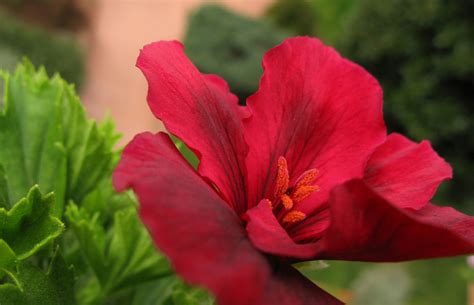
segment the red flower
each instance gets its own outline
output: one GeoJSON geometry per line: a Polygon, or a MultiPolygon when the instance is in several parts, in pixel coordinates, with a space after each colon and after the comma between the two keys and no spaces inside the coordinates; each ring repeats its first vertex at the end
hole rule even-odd
{"type": "Polygon", "coordinates": [[[133,187],[141,203],[140,215],[159,248],[168,256],[177,272],[190,283],[199,284],[211,290],[221,305],[238,304],[330,305],[342,303],[323,291],[293,269],[291,263],[301,260],[334,259],[373,261],[399,261],[465,254],[474,252],[473,218],[449,208],[434,207],[429,202],[440,182],[451,177],[451,167],[434,152],[428,142],[414,143],[400,135],[387,136],[382,116],[382,92],[376,80],[359,66],[339,56],[336,51],[311,38],[292,38],[266,53],[263,61],[264,73],[258,92],[247,100],[247,107],[240,107],[225,82],[217,76],[201,74],[184,55],[182,45],[177,42],[159,42],[146,46],[141,52],[137,64],[149,82],[148,102],[151,109],[171,133],[183,140],[199,156],[200,164],[197,172],[183,159],[166,134],[139,134],[126,148],[114,175],[114,183],[118,191],[133,187]]]}

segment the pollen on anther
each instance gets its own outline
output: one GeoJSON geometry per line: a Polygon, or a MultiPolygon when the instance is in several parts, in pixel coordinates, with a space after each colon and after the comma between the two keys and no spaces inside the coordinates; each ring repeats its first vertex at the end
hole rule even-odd
{"type": "Polygon", "coordinates": [[[289,182],[289,175],[288,171],[287,162],[285,158],[283,157],[279,157],[277,165],[278,166],[278,170],[276,183],[275,192],[275,198],[279,198],[282,195],[288,190],[289,182]]]}
{"type": "Polygon", "coordinates": [[[290,196],[286,195],[288,194],[283,194],[281,197],[282,203],[286,210],[290,210],[293,206],[293,201],[290,196]]]}
{"type": "Polygon", "coordinates": [[[319,174],[319,171],[316,169],[310,169],[312,170],[305,171],[298,179],[296,183],[295,188],[298,188],[302,186],[309,185],[313,182],[319,174]]]}
{"type": "Polygon", "coordinates": [[[300,202],[305,199],[307,198],[315,192],[318,192],[321,188],[317,185],[304,185],[295,189],[293,193],[291,195],[292,198],[294,203],[300,202]]]}
{"type": "Polygon", "coordinates": [[[282,223],[293,223],[301,221],[305,219],[307,215],[302,212],[298,211],[289,211],[284,217],[282,221],[284,222],[282,223]]]}

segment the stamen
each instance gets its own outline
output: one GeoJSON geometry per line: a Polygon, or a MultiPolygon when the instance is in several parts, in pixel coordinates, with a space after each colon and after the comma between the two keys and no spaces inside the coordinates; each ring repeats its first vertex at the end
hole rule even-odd
{"type": "Polygon", "coordinates": [[[290,188],[290,180],[287,161],[284,156],[279,156],[277,164],[277,173],[274,194],[273,203],[267,199],[269,205],[274,211],[276,217],[281,224],[287,223],[288,224],[300,222],[306,218],[306,214],[297,210],[297,204],[307,198],[312,194],[320,190],[319,186],[313,184],[320,172],[316,169],[308,170],[301,174],[294,184],[290,188]],[[283,207],[280,209],[280,202],[283,207]],[[274,203],[277,207],[273,206],[274,203]]]}
{"type": "Polygon", "coordinates": [[[283,194],[281,197],[282,203],[284,206],[286,210],[290,210],[293,206],[293,200],[287,194],[283,194]]]}
{"type": "Polygon", "coordinates": [[[297,203],[302,201],[307,198],[315,192],[319,191],[320,187],[317,185],[304,185],[295,189],[293,193],[291,195],[291,199],[292,197],[294,203],[297,203]]]}
{"type": "Polygon", "coordinates": [[[316,178],[319,174],[319,171],[316,169],[310,169],[312,170],[305,171],[298,179],[296,183],[295,188],[296,189],[302,186],[309,185],[313,182],[314,182],[316,178]]]}
{"type": "Polygon", "coordinates": [[[298,211],[289,211],[284,217],[282,221],[284,222],[282,223],[293,223],[298,222],[305,219],[307,215],[302,212],[298,211]]]}
{"type": "Polygon", "coordinates": [[[289,182],[289,175],[288,171],[287,162],[285,158],[283,157],[279,157],[278,162],[278,170],[276,186],[275,191],[275,198],[279,198],[280,197],[288,190],[289,182]]]}

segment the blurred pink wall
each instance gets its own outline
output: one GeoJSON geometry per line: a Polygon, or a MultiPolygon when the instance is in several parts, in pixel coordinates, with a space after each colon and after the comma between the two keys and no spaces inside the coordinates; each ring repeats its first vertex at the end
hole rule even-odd
{"type": "Polygon", "coordinates": [[[135,60],[141,47],[149,42],[165,39],[182,39],[186,27],[187,17],[191,11],[203,3],[208,2],[220,3],[248,16],[257,16],[263,13],[268,6],[273,0],[226,0],[216,1],[194,0],[96,0],[93,10],[92,23],[89,34],[87,32],[88,62],[86,83],[81,95],[90,115],[97,119],[102,119],[108,111],[116,121],[118,130],[124,134],[124,141],[129,141],[137,132],[150,131],[155,132],[163,129],[161,123],[155,119],[149,110],[146,101],[147,85],[139,70],[135,66],[135,60]]]}

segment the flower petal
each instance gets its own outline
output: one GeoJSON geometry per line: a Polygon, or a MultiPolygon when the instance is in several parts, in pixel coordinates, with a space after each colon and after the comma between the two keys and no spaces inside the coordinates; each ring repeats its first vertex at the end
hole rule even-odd
{"type": "Polygon", "coordinates": [[[184,54],[182,45],[177,42],[158,42],[145,46],[142,50],[136,64],[141,69],[148,81],[149,86],[148,97],[148,103],[155,116],[162,120],[167,129],[182,140],[197,154],[200,159],[199,171],[201,175],[211,180],[219,189],[224,198],[236,209],[242,212],[245,205],[245,158],[248,149],[242,133],[241,113],[236,102],[235,96],[230,93],[224,81],[216,76],[202,75],[184,54]]]}
{"type": "Polygon", "coordinates": [[[275,217],[267,200],[262,200],[258,205],[247,212],[246,215],[248,218],[248,223],[246,228],[250,239],[256,248],[266,253],[275,255],[300,259],[306,259],[313,258],[317,250],[317,245],[314,243],[296,244],[288,234],[275,217]]]}
{"type": "Polygon", "coordinates": [[[234,105],[238,105],[238,97],[231,92],[230,93],[230,88],[226,81],[222,78],[219,76],[215,74],[201,74],[202,76],[205,80],[207,85],[210,86],[214,86],[213,90],[217,89],[221,95],[225,97],[225,100],[229,101],[230,103],[234,105]]]}
{"type": "Polygon", "coordinates": [[[222,304],[256,304],[270,275],[269,267],[265,258],[255,249],[247,238],[242,223],[238,217],[206,182],[193,171],[191,167],[181,160],[176,149],[171,150],[172,144],[167,135],[161,134],[154,136],[150,134],[143,134],[137,136],[126,148],[114,175],[114,184],[120,191],[131,186],[140,200],[140,215],[156,244],[164,254],[168,256],[176,271],[190,283],[202,285],[213,292],[222,304]],[[238,291],[235,286],[237,282],[239,286],[238,291]]]}
{"type": "Polygon", "coordinates": [[[449,207],[439,207],[429,204],[418,210],[401,208],[387,201],[375,193],[361,180],[354,180],[334,189],[331,195],[330,205],[331,215],[331,223],[325,235],[321,241],[319,256],[324,259],[336,259],[364,261],[388,262],[453,256],[474,253],[474,217],[463,214],[449,207]]]}
{"type": "Polygon", "coordinates": [[[248,110],[246,106],[243,106],[239,105],[238,97],[230,92],[230,89],[226,81],[217,75],[213,74],[203,74],[203,75],[206,79],[207,82],[212,84],[216,86],[221,92],[222,96],[227,96],[226,100],[233,105],[237,105],[238,111],[240,114],[242,119],[246,118],[250,116],[250,112],[248,110]]]}
{"type": "Polygon", "coordinates": [[[274,271],[273,275],[264,292],[263,300],[258,305],[329,305],[345,305],[343,303],[314,284],[293,268],[288,266],[283,266],[274,271]]]}
{"type": "Polygon", "coordinates": [[[411,141],[399,134],[391,134],[383,144],[379,146],[370,159],[367,165],[364,181],[376,192],[390,202],[402,208],[408,208],[419,209],[429,202],[441,182],[452,177],[452,170],[449,164],[439,157],[428,142],[424,141],[419,144],[411,141]]]}
{"type": "MultiPolygon", "coordinates": [[[[155,135],[148,132],[137,134],[134,138],[126,147],[119,163],[113,174],[113,180],[114,188],[118,191],[123,191],[131,187],[132,182],[143,178],[144,174],[143,171],[147,171],[148,169],[142,167],[141,163],[149,161],[150,159],[161,158],[165,159],[171,163],[175,163],[181,166],[186,166],[191,169],[191,167],[188,163],[177,150],[167,134],[161,132],[155,135]],[[133,170],[137,168],[137,172],[133,170]]],[[[153,174],[157,175],[158,173],[153,174]]]]}
{"type": "Polygon", "coordinates": [[[277,161],[280,156],[287,158],[290,175],[294,180],[305,171],[315,167],[321,173],[316,183],[321,186],[321,192],[302,203],[304,207],[309,201],[312,205],[302,209],[307,215],[309,210],[327,201],[330,189],[335,185],[352,178],[362,177],[365,165],[370,154],[385,139],[385,128],[382,115],[382,91],[377,81],[367,72],[359,66],[343,58],[332,48],[325,46],[317,39],[304,37],[290,39],[266,53],[263,60],[264,72],[258,92],[248,99],[248,107],[253,117],[244,121],[245,135],[250,150],[246,161],[249,177],[249,207],[255,206],[262,198],[270,198],[275,184],[277,161]]]}
{"type": "Polygon", "coordinates": [[[302,305],[306,304],[323,305],[343,305],[341,303],[315,285],[289,266],[282,265],[275,269],[269,263],[268,259],[254,247],[247,238],[243,225],[238,217],[203,179],[199,177],[180,155],[166,134],[162,133],[155,135],[147,133],[137,136],[125,149],[121,160],[114,173],[113,180],[115,187],[120,190],[132,187],[140,201],[140,215],[156,244],[170,260],[177,272],[190,283],[204,286],[212,291],[221,305],[245,305],[250,304],[273,305],[302,305]]]}

